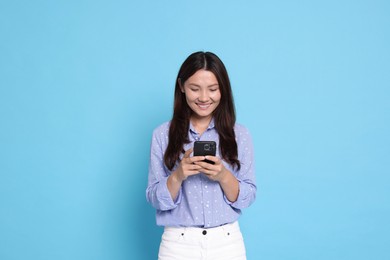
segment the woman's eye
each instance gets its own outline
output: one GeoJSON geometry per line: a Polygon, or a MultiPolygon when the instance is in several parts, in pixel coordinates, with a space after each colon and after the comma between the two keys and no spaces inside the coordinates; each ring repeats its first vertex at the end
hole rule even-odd
{"type": "Polygon", "coordinates": [[[194,92],[198,91],[198,89],[191,89],[191,91],[195,91],[194,92]]]}
{"type": "Polygon", "coordinates": [[[210,89],[211,92],[214,92],[218,90],[219,89],[210,89]]]}

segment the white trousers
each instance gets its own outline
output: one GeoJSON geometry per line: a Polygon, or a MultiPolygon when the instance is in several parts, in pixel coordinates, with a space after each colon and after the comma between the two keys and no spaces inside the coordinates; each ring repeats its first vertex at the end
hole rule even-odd
{"type": "Polygon", "coordinates": [[[246,260],[246,253],[243,238],[237,221],[236,222],[219,227],[205,229],[203,228],[185,227],[165,227],[160,246],[158,257],[159,260],[246,260]]]}

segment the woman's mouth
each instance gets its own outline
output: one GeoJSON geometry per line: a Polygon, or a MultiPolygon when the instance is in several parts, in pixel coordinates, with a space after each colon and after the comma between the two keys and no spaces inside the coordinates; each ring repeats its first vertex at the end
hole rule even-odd
{"type": "Polygon", "coordinates": [[[199,103],[197,103],[197,105],[200,109],[205,110],[209,108],[211,104],[209,103],[205,104],[199,103]]]}

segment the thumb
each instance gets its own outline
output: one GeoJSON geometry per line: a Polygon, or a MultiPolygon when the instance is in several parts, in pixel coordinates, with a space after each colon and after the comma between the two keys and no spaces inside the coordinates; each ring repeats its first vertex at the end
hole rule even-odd
{"type": "Polygon", "coordinates": [[[193,148],[191,148],[186,151],[185,152],[185,153],[183,157],[186,158],[190,157],[191,152],[192,154],[193,148]]]}

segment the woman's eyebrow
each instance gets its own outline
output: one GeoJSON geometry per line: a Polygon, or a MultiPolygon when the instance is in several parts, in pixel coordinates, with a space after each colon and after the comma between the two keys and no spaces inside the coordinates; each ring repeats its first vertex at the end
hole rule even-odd
{"type": "MultiPolygon", "coordinates": [[[[201,86],[195,83],[188,83],[189,85],[197,87],[201,87],[201,86]]],[[[219,84],[217,83],[213,84],[212,84],[206,87],[210,87],[219,86],[219,84]]]]}

